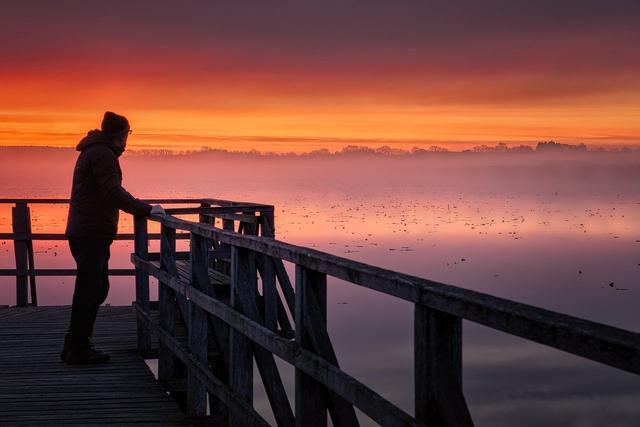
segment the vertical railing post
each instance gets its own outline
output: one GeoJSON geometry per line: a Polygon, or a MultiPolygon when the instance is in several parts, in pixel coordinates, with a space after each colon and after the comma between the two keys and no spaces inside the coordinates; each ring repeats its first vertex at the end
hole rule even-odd
{"type": "MultiPolygon", "coordinates": [[[[294,416],[283,384],[273,354],[256,344],[251,344],[252,354],[254,358],[266,392],[277,425],[283,427],[295,427],[294,416]]],[[[257,299],[257,286],[256,267],[262,276],[264,271],[260,265],[264,260],[260,254],[242,249],[235,259],[242,260],[246,255],[248,259],[243,262],[247,265],[246,279],[241,279],[234,282],[233,293],[233,308],[258,324],[263,324],[263,314],[260,310],[257,299]]],[[[258,227],[253,223],[243,222],[244,226],[242,228],[245,234],[255,235],[258,227]]]]}
{"type": "MultiPolygon", "coordinates": [[[[238,331],[230,329],[230,348],[229,385],[231,390],[241,399],[252,405],[253,398],[253,362],[251,342],[238,331]]],[[[257,281],[255,254],[248,249],[231,246],[231,307],[242,312],[242,298],[255,300],[257,281]]],[[[242,426],[244,422],[231,414],[229,426],[242,426]]]]}
{"type": "MultiPolygon", "coordinates": [[[[314,326],[307,319],[315,314],[321,316],[316,321],[315,327],[326,328],[327,313],[326,286],[326,275],[300,266],[296,265],[295,338],[298,344],[305,349],[314,351],[309,329],[314,326]]],[[[295,374],[295,418],[297,427],[306,427],[327,426],[327,420],[328,398],[326,388],[321,384],[297,368],[295,374]]]]}
{"type": "Polygon", "coordinates": [[[473,422],[466,404],[462,388],[462,322],[461,318],[417,304],[414,313],[415,415],[416,419],[430,426],[439,427],[450,426],[461,427],[472,426],[473,422]]]}
{"type": "MultiPolygon", "coordinates": [[[[281,334],[287,337],[293,337],[294,333],[287,315],[284,303],[283,303],[277,290],[277,283],[279,283],[287,306],[293,318],[295,315],[295,301],[294,291],[281,259],[273,258],[265,255],[263,266],[266,283],[263,283],[263,292],[265,304],[265,325],[271,329],[274,323],[275,316],[275,322],[280,324],[281,334]],[[271,280],[271,274],[273,274],[273,280],[271,280]]],[[[260,211],[260,219],[261,235],[270,238],[275,238],[275,227],[274,208],[270,206],[270,209],[260,211]]]]}
{"type": "MultiPolygon", "coordinates": [[[[211,220],[209,216],[206,214],[201,213],[200,215],[199,213],[199,222],[202,223],[211,224],[211,220]]],[[[210,203],[202,202],[200,203],[200,207],[206,208],[207,207],[211,207],[211,205],[210,203]]]]}
{"type": "MultiPolygon", "coordinates": [[[[189,299],[188,304],[189,321],[188,328],[188,345],[190,353],[206,367],[208,362],[208,322],[206,313],[189,299]]],[[[207,240],[203,237],[192,233],[190,240],[191,281],[189,285],[197,289],[204,289],[208,288],[208,283],[199,283],[203,280],[208,281],[208,247],[207,240]]],[[[205,386],[190,368],[187,373],[187,416],[192,417],[202,417],[206,416],[207,396],[205,386]]]]}
{"type": "MultiPolygon", "coordinates": [[[[144,261],[148,261],[148,225],[147,218],[142,216],[136,216],[134,219],[134,251],[137,257],[144,261]]],[[[135,267],[135,274],[136,298],[135,304],[146,314],[150,316],[149,277],[148,273],[141,268],[135,267]]],[[[138,350],[143,357],[147,357],[151,356],[151,331],[143,320],[138,317],[137,326],[138,350]]]]}
{"type": "MultiPolygon", "coordinates": [[[[210,260],[211,256],[209,252],[210,240],[204,237],[191,233],[191,285],[195,287],[202,292],[221,301],[222,295],[210,282],[209,275],[210,260]]],[[[229,328],[227,324],[213,315],[208,315],[208,322],[211,327],[211,337],[215,343],[217,350],[217,354],[208,355],[205,351],[206,362],[211,364],[214,375],[224,383],[228,385],[229,375],[229,328]]],[[[215,416],[221,425],[228,423],[228,411],[224,403],[216,398],[213,394],[209,394],[209,403],[210,415],[215,416]]],[[[205,341],[205,350],[208,348],[208,337],[205,341]]],[[[198,354],[202,349],[198,347],[194,354],[198,354]]],[[[189,325],[189,331],[191,331],[192,325],[189,325]]],[[[193,333],[202,334],[202,331],[193,333]]]]}
{"type": "MultiPolygon", "coordinates": [[[[28,247],[26,238],[14,238],[14,250],[17,274],[16,275],[16,306],[24,306],[28,305],[28,276],[26,272],[29,267],[28,247]]],[[[18,202],[12,209],[12,225],[13,233],[25,235],[28,233],[29,211],[27,204],[23,202],[18,202]]]]}
{"type": "MultiPolygon", "coordinates": [[[[220,250],[221,258],[230,258],[231,256],[231,246],[225,243],[221,243],[219,250],[220,250]]],[[[230,274],[229,262],[223,259],[218,260],[219,271],[224,274],[230,274]]],[[[234,221],[231,219],[226,219],[222,218],[222,226],[223,230],[234,231],[234,221]]]]}
{"type": "MultiPolygon", "coordinates": [[[[160,281],[159,286],[159,323],[161,328],[170,335],[174,335],[174,316],[176,308],[176,303],[173,291],[164,282],[160,281]]],[[[161,269],[174,276],[177,276],[176,271],[175,249],[176,245],[175,229],[162,225],[161,230],[160,265],[161,269]]],[[[176,376],[176,362],[175,357],[170,349],[161,342],[159,345],[158,368],[158,378],[161,382],[168,383],[172,382],[176,376]]]]}
{"type": "MultiPolygon", "coordinates": [[[[28,235],[27,244],[28,260],[30,269],[35,269],[35,258],[34,253],[33,240],[31,236],[32,230],[30,212],[30,208],[26,206],[26,215],[25,219],[26,227],[26,231],[28,235]]],[[[30,274],[29,279],[31,302],[33,306],[38,306],[37,297],[36,278],[35,274],[30,274]]]]}
{"type": "MultiPolygon", "coordinates": [[[[267,255],[261,255],[262,262],[261,274],[264,303],[264,326],[273,331],[277,331],[278,319],[278,311],[279,297],[276,286],[276,275],[272,259],[267,255]]],[[[274,220],[274,213],[271,209],[270,211],[262,211],[260,214],[260,229],[262,237],[275,238],[275,233],[273,224],[274,220]]]]}

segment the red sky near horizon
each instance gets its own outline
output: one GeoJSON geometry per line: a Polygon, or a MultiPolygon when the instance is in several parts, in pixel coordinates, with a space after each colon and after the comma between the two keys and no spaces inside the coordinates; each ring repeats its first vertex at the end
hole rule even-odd
{"type": "Polygon", "coordinates": [[[204,146],[236,150],[285,151],[308,151],[319,148],[339,149],[345,145],[389,145],[400,148],[436,145],[454,149],[485,143],[532,143],[548,139],[599,146],[640,145],[640,12],[638,1],[539,1],[534,3],[495,1],[399,2],[373,1],[350,2],[332,1],[313,3],[255,1],[241,3],[160,1],[63,2],[25,1],[2,6],[0,21],[0,146],[17,145],[73,146],[86,130],[98,127],[103,112],[108,109],[128,116],[134,130],[130,148],[194,149],[204,146]]]}

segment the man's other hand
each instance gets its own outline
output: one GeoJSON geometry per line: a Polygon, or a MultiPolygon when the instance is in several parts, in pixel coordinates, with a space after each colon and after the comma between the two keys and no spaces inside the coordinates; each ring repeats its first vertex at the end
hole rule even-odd
{"type": "Polygon", "coordinates": [[[161,215],[165,215],[166,213],[164,209],[161,205],[152,205],[152,207],[150,213],[152,215],[157,214],[161,215]]]}

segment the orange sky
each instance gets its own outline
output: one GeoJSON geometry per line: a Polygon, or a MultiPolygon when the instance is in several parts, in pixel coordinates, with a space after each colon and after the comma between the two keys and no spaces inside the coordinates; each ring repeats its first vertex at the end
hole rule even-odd
{"type": "Polygon", "coordinates": [[[470,1],[462,11],[441,6],[429,11],[417,5],[394,8],[375,1],[368,8],[340,9],[336,2],[334,13],[322,14],[311,6],[272,7],[258,6],[252,13],[229,6],[207,8],[167,1],[129,8],[124,16],[81,3],[47,11],[47,2],[41,2],[35,17],[29,7],[12,6],[5,16],[0,74],[0,145],[34,145],[73,146],[86,131],[99,126],[102,113],[108,109],[129,116],[134,132],[129,148],[195,149],[205,146],[238,150],[305,151],[326,147],[333,150],[351,144],[405,148],[435,144],[456,150],[482,143],[534,143],[544,139],[600,146],[640,145],[640,59],[635,44],[640,34],[633,22],[639,11],[632,3],[620,2],[628,8],[606,6],[606,2],[581,2],[580,10],[567,6],[551,14],[542,7],[529,10],[511,9],[498,2],[481,9],[470,1]]]}

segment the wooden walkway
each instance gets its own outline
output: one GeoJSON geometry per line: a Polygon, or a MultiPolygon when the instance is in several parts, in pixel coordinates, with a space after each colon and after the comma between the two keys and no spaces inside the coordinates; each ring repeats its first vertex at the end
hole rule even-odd
{"type": "Polygon", "coordinates": [[[69,366],[61,362],[59,355],[70,314],[70,306],[51,306],[47,307],[20,307],[0,308],[0,425],[37,425],[58,424],[103,425],[107,424],[128,425],[180,426],[189,425],[176,403],[162,388],[137,352],[136,316],[132,307],[101,307],[96,324],[94,339],[96,347],[111,354],[111,362],[101,365],[69,366]]]}

